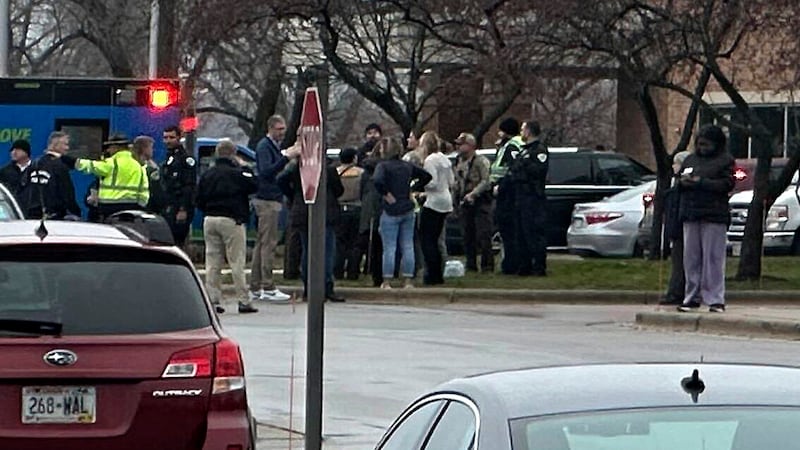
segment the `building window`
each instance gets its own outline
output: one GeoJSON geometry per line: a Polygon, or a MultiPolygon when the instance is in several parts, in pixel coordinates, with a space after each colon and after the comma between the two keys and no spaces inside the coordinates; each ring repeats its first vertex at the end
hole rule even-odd
{"type": "MultiPolygon", "coordinates": [[[[800,148],[800,107],[787,104],[780,105],[765,104],[763,105],[750,105],[753,111],[770,131],[775,141],[773,147],[773,157],[787,157],[787,154],[800,148]]],[[[712,124],[718,124],[725,130],[729,140],[729,149],[734,158],[755,158],[759,153],[759,149],[769,144],[750,137],[743,130],[735,128],[731,129],[723,125],[713,113],[704,107],[700,113],[699,122],[701,126],[712,124]]],[[[723,106],[713,106],[717,113],[733,123],[744,123],[743,117],[734,106],[725,105],[723,106]]]]}

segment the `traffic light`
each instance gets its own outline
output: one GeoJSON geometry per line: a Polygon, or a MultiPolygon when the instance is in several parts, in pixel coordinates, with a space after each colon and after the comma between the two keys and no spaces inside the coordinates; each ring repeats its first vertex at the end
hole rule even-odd
{"type": "Polygon", "coordinates": [[[178,98],[177,91],[174,90],[167,87],[151,87],[149,93],[149,103],[152,108],[161,109],[177,104],[178,98]]]}

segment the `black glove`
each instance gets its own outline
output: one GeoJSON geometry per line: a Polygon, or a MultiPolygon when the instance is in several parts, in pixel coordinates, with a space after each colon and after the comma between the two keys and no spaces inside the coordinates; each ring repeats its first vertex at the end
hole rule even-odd
{"type": "Polygon", "coordinates": [[[67,154],[64,154],[59,158],[61,162],[71,169],[74,169],[77,161],[77,158],[74,157],[67,154]]]}

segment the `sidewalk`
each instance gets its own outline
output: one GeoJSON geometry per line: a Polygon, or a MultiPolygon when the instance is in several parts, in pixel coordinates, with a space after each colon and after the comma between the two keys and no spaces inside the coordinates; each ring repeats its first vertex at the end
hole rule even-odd
{"type": "Polygon", "coordinates": [[[677,312],[674,307],[659,307],[657,311],[636,313],[635,321],[637,325],[647,328],[655,328],[673,331],[684,331],[733,336],[800,340],[800,308],[785,305],[755,306],[750,303],[730,306],[725,313],[708,313],[706,308],[697,313],[685,313],[677,312]]]}

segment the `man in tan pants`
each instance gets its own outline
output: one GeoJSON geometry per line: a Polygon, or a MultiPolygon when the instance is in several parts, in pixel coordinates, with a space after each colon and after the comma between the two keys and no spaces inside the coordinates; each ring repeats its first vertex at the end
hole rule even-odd
{"type": "Polygon", "coordinates": [[[223,312],[220,279],[220,272],[226,257],[230,265],[237,296],[239,313],[254,313],[258,311],[251,303],[247,288],[244,268],[246,260],[246,234],[245,227],[249,217],[249,196],[257,190],[257,183],[254,175],[249,169],[240,167],[235,159],[236,147],[230,140],[223,140],[216,146],[217,158],[213,167],[203,174],[198,185],[197,207],[205,213],[204,230],[206,269],[206,284],[213,303],[217,304],[217,312],[223,312]]]}
{"type": "Polygon", "coordinates": [[[290,160],[301,155],[299,146],[290,147],[281,153],[280,147],[286,131],[286,123],[283,117],[276,115],[269,118],[267,123],[268,133],[257,145],[256,154],[258,173],[258,189],[253,204],[258,220],[257,237],[253,253],[249,299],[273,302],[288,302],[290,296],[277,289],[273,277],[273,264],[278,238],[278,218],[283,206],[283,194],[276,183],[276,178],[290,160]]]}

